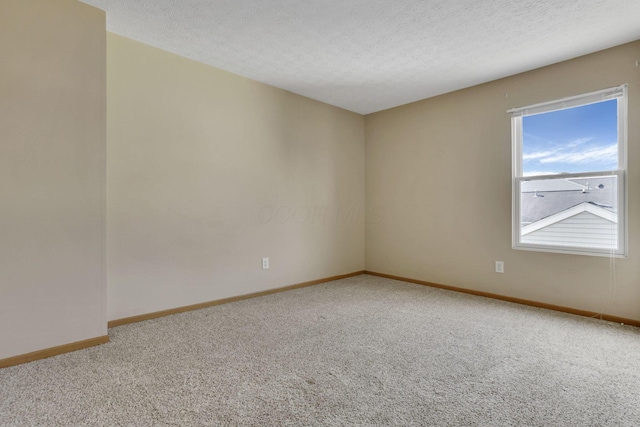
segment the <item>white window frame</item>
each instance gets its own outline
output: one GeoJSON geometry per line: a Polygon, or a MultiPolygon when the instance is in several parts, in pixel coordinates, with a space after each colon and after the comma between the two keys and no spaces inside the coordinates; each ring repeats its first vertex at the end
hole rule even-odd
{"type": "Polygon", "coordinates": [[[512,249],[597,256],[609,256],[625,258],[628,256],[627,189],[627,113],[628,95],[627,84],[619,86],[585,94],[519,108],[515,108],[508,111],[511,115],[512,132],[512,249]],[[520,202],[522,182],[549,179],[557,179],[558,175],[523,176],[522,145],[523,141],[522,128],[522,120],[525,116],[572,108],[604,101],[617,98],[618,118],[618,169],[610,171],[563,174],[564,178],[572,178],[606,176],[617,176],[618,206],[618,247],[614,249],[582,248],[571,246],[560,246],[525,243],[521,242],[520,202]]]}

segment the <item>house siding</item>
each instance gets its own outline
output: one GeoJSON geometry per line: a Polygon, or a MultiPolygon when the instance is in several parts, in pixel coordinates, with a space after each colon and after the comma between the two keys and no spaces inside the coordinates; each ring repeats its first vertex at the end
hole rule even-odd
{"type": "Polygon", "coordinates": [[[521,243],[532,244],[567,246],[573,246],[608,249],[617,247],[617,225],[610,221],[588,212],[583,212],[572,217],[522,236],[521,243]]]}

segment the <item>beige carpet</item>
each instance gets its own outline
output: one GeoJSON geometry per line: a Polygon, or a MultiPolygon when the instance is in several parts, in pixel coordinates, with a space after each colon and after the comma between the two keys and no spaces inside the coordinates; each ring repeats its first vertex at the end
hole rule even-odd
{"type": "Polygon", "coordinates": [[[385,426],[640,426],[640,329],[369,276],[358,277],[110,329],[110,344],[0,370],[0,425],[5,426],[268,426],[385,426]]]}

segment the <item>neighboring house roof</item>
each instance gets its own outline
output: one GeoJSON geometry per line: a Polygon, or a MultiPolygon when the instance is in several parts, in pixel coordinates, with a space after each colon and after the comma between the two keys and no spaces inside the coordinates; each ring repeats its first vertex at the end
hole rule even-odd
{"type": "Polygon", "coordinates": [[[567,209],[521,228],[521,234],[524,236],[536,231],[580,214],[584,212],[587,212],[591,214],[617,224],[618,220],[616,213],[589,202],[584,202],[569,209],[567,209]]]}
{"type": "Polygon", "coordinates": [[[558,191],[582,191],[586,189],[586,186],[579,184],[568,179],[549,179],[545,180],[535,180],[522,182],[521,192],[533,192],[537,191],[541,192],[558,191]]]}
{"type": "Polygon", "coordinates": [[[616,213],[591,203],[585,202],[541,220],[523,227],[520,242],[527,244],[581,248],[612,250],[618,248],[618,219],[616,213]]]}
{"type": "Polygon", "coordinates": [[[614,175],[609,177],[587,178],[556,178],[547,180],[527,181],[522,182],[521,207],[520,205],[521,222],[524,227],[585,203],[612,213],[617,212],[617,179],[614,175]]]}

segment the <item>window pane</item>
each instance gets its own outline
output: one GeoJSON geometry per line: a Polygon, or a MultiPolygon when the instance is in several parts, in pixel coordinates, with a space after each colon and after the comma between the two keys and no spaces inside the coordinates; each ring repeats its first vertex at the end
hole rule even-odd
{"type": "Polygon", "coordinates": [[[529,176],[552,174],[609,171],[618,170],[618,135],[617,99],[561,110],[522,117],[522,152],[523,176],[529,176]]]}
{"type": "Polygon", "coordinates": [[[520,243],[550,246],[561,246],[579,248],[618,249],[618,177],[614,175],[583,178],[563,178],[525,181],[520,182],[520,243]]]}

